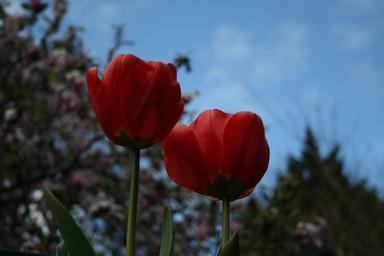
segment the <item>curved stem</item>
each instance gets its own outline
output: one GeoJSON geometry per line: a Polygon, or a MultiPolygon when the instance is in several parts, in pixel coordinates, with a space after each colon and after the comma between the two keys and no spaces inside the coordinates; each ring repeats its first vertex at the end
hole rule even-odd
{"type": "Polygon", "coordinates": [[[230,218],[230,201],[229,197],[223,197],[222,200],[222,237],[221,248],[224,248],[225,244],[228,242],[229,238],[229,234],[230,218]]]}
{"type": "Polygon", "coordinates": [[[137,207],[138,193],[139,181],[140,159],[140,149],[132,149],[132,167],[131,176],[130,193],[130,197],[128,213],[127,231],[126,250],[126,256],[135,256],[135,239],[136,221],[137,207]]]}

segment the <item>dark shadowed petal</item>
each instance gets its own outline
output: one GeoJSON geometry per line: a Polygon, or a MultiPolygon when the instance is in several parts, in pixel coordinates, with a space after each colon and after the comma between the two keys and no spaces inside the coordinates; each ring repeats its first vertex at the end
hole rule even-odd
{"type": "Polygon", "coordinates": [[[208,183],[208,178],[205,174],[206,168],[203,163],[202,156],[195,134],[189,127],[181,124],[177,124],[168,136],[163,140],[163,144],[165,156],[165,165],[168,175],[175,183],[198,193],[202,194],[204,190],[204,186],[208,183]]]}
{"type": "Polygon", "coordinates": [[[161,140],[166,136],[167,136],[179,119],[182,113],[184,108],[184,104],[181,98],[181,91],[180,86],[176,79],[176,71],[175,67],[171,64],[166,65],[164,64],[161,69],[158,69],[158,78],[162,88],[161,92],[158,98],[157,106],[156,107],[158,111],[158,115],[160,119],[157,125],[157,128],[155,132],[155,137],[161,140]],[[161,75],[160,70],[162,73],[161,75]]]}
{"type": "Polygon", "coordinates": [[[260,141],[257,153],[258,158],[257,171],[257,175],[252,176],[251,181],[250,179],[250,184],[256,184],[260,181],[268,167],[269,163],[270,153],[269,145],[264,135],[260,140],[260,141]]]}
{"type": "Polygon", "coordinates": [[[230,177],[228,177],[222,173],[218,173],[215,177],[211,179],[210,183],[205,187],[204,193],[209,196],[218,199],[222,199],[225,195],[225,197],[229,197],[230,201],[232,201],[241,198],[244,193],[248,188],[247,184],[242,180],[235,179],[230,177]]]}
{"type": "Polygon", "coordinates": [[[152,138],[156,137],[154,135],[156,131],[158,128],[158,123],[164,121],[162,122],[166,122],[166,120],[161,120],[161,116],[159,116],[158,109],[154,106],[151,108],[147,109],[147,112],[143,113],[142,112],[142,116],[140,116],[139,128],[137,132],[136,133],[137,136],[141,138],[152,138]]]}
{"type": "Polygon", "coordinates": [[[171,73],[171,78],[176,81],[177,79],[177,72],[176,68],[173,64],[169,63],[167,65],[169,69],[169,70],[171,73]]]}
{"type": "Polygon", "coordinates": [[[238,199],[243,198],[251,194],[254,190],[256,186],[254,186],[252,187],[238,197],[238,199]]]}
{"type": "Polygon", "coordinates": [[[114,141],[114,132],[115,127],[112,126],[116,123],[112,119],[111,111],[111,107],[109,103],[109,99],[110,97],[109,92],[105,90],[105,88],[100,80],[98,76],[98,71],[96,67],[94,67],[89,69],[87,73],[87,83],[90,96],[96,115],[102,129],[108,138],[112,141],[114,141]]]}

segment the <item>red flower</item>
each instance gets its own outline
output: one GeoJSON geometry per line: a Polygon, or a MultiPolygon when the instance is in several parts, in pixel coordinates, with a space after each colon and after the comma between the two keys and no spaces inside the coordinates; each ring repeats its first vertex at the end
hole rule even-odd
{"type": "Polygon", "coordinates": [[[269,161],[269,147],[265,136],[264,127],[261,119],[257,114],[250,112],[241,112],[231,115],[216,109],[202,112],[194,122],[189,126],[177,124],[170,134],[164,139],[163,144],[165,155],[165,166],[169,176],[175,183],[212,199],[221,199],[227,196],[232,201],[246,196],[250,194],[266,172],[269,161]]]}
{"type": "Polygon", "coordinates": [[[178,121],[183,110],[184,105],[181,96],[180,86],[177,80],[175,67],[171,64],[166,64],[159,62],[147,62],[129,54],[125,55],[121,54],[113,58],[105,70],[102,80],[99,79],[97,68],[95,67],[89,69],[87,75],[87,83],[92,103],[97,117],[101,127],[106,135],[113,143],[130,148],[146,148],[151,146],[165,138],[169,133],[178,121]]]}

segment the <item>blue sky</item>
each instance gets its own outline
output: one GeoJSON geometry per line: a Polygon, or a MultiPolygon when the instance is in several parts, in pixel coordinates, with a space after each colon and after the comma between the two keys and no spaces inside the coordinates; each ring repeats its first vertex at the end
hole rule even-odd
{"type": "Polygon", "coordinates": [[[311,124],[319,135],[323,149],[329,148],[336,141],[340,142],[350,175],[355,179],[366,177],[371,185],[381,188],[384,181],[382,173],[384,169],[384,120],[383,116],[384,98],[384,0],[324,0],[320,1],[296,0],[203,1],[159,0],[83,0],[70,2],[66,23],[84,26],[83,38],[88,52],[103,61],[112,42],[112,24],[123,24],[126,38],[136,41],[134,46],[120,49],[121,53],[132,53],[143,59],[171,62],[177,53],[187,54],[191,57],[193,70],[190,75],[181,70],[178,76],[184,93],[197,89],[201,94],[188,107],[198,113],[204,109],[219,108],[228,112],[247,110],[257,112],[263,119],[268,128],[267,135],[271,149],[270,169],[262,183],[272,186],[275,174],[284,170],[287,154],[300,154],[305,124],[311,124]]]}

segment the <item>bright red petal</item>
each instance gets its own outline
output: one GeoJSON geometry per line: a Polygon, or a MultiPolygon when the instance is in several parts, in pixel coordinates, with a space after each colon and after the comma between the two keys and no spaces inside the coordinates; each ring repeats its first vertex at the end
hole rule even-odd
{"type": "Polygon", "coordinates": [[[150,81],[153,75],[153,67],[146,62],[142,61],[135,66],[130,70],[125,71],[129,72],[129,76],[125,74],[125,78],[122,84],[121,94],[119,95],[121,104],[120,106],[121,118],[124,118],[124,127],[129,133],[139,137],[150,137],[150,136],[156,128],[157,119],[155,118],[159,115],[156,114],[155,103],[160,88],[153,87],[150,81]],[[143,123],[146,123],[146,127],[143,127],[143,123]]]}
{"type": "Polygon", "coordinates": [[[226,127],[224,133],[225,157],[227,163],[225,172],[230,176],[244,181],[245,183],[251,185],[248,189],[256,185],[260,181],[266,170],[265,165],[266,159],[266,155],[264,154],[265,144],[264,128],[260,117],[251,112],[240,112],[233,115],[226,127]]]}
{"type": "Polygon", "coordinates": [[[125,100],[124,111],[128,123],[125,125],[130,128],[129,132],[143,138],[152,138],[158,141],[162,140],[166,136],[167,136],[177,122],[183,110],[183,103],[181,99],[181,93],[179,84],[173,77],[168,65],[158,62],[141,62],[139,65],[135,66],[134,71],[126,81],[126,89],[122,95],[125,100]]]}
{"type": "Polygon", "coordinates": [[[113,100],[112,102],[114,106],[114,113],[115,119],[119,121],[119,128],[124,130],[130,135],[135,135],[135,127],[141,121],[136,119],[138,108],[135,104],[135,100],[140,96],[139,94],[141,86],[137,81],[133,80],[137,75],[135,74],[137,67],[145,62],[131,54],[124,55],[120,54],[115,57],[109,65],[106,71],[106,75],[105,79],[114,86],[110,89],[114,92],[113,100]]]}
{"type": "MultiPolygon", "coordinates": [[[[89,81],[91,86],[95,85],[91,96],[93,100],[101,126],[109,138],[122,136],[123,133],[127,138],[119,138],[125,141],[132,139],[132,143],[139,143],[140,140],[151,141],[155,143],[160,141],[167,136],[177,122],[183,110],[183,103],[181,96],[180,86],[176,79],[176,68],[171,64],[166,64],[159,62],[147,62],[129,54],[126,55],[120,54],[113,58],[105,70],[104,75],[101,82],[97,75],[97,70],[90,70],[89,81]]],[[[120,145],[126,144],[126,142],[119,142],[111,140],[120,145]]]]}
{"type": "Polygon", "coordinates": [[[150,123],[147,122],[147,124],[143,123],[140,128],[140,134],[145,137],[154,137],[156,132],[160,130],[160,124],[167,124],[167,115],[161,115],[160,113],[163,107],[161,103],[168,104],[170,102],[161,102],[164,95],[170,82],[169,75],[165,69],[165,64],[161,63],[149,62],[151,63],[146,63],[148,66],[148,80],[146,84],[143,84],[142,97],[144,100],[140,102],[140,109],[139,116],[145,119],[150,119],[150,123]],[[149,116],[149,115],[152,111],[153,115],[149,116]]]}
{"type": "Polygon", "coordinates": [[[222,169],[221,161],[219,160],[223,158],[223,139],[224,129],[230,117],[230,115],[216,109],[212,110],[207,110],[201,113],[197,118],[190,126],[194,131],[198,140],[204,159],[205,165],[211,168],[207,168],[213,172],[206,174],[212,178],[222,169]]]}
{"type": "Polygon", "coordinates": [[[175,183],[203,195],[204,187],[208,182],[208,178],[205,174],[206,168],[203,161],[201,152],[194,132],[187,126],[178,123],[171,132],[163,141],[163,145],[165,157],[165,165],[168,175],[175,183]]]}

